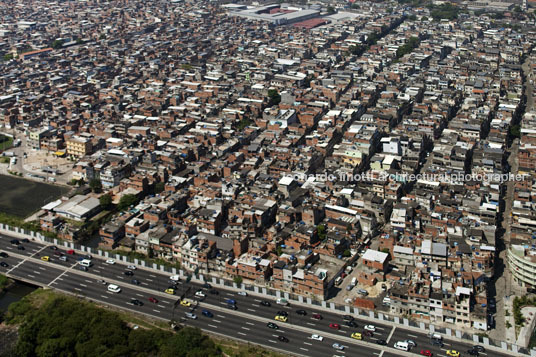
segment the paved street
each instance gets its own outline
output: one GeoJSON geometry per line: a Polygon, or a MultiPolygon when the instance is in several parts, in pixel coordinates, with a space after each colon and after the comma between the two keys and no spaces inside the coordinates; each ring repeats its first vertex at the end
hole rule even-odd
{"type": "MultiPolygon", "coordinates": [[[[16,246],[9,244],[10,237],[0,236],[0,244],[11,257],[2,260],[9,264],[8,268],[0,267],[0,272],[7,273],[11,276],[33,281],[115,307],[132,310],[169,321],[172,317],[174,303],[179,295],[185,293],[187,298],[196,301],[194,295],[197,290],[205,290],[206,296],[193,311],[199,316],[197,320],[188,319],[181,322],[212,332],[271,347],[283,348],[290,353],[312,356],[340,355],[365,356],[387,356],[375,342],[383,338],[391,347],[397,341],[411,339],[417,343],[415,350],[428,349],[436,355],[444,355],[447,349],[468,350],[471,345],[447,340],[442,348],[432,347],[426,334],[375,322],[376,331],[372,337],[365,337],[366,342],[356,341],[349,338],[353,332],[364,332],[363,326],[372,322],[361,316],[356,316],[357,328],[346,327],[341,315],[307,308],[307,316],[301,316],[295,313],[296,306],[280,307],[272,300],[272,307],[260,306],[261,299],[255,296],[239,296],[236,292],[219,289],[219,295],[210,294],[200,284],[193,282],[181,282],[174,297],[163,293],[170,285],[169,274],[143,269],[135,269],[133,276],[125,276],[126,266],[118,262],[113,265],[106,264],[104,259],[93,257],[93,265],[88,272],[83,272],[78,269],[77,259],[82,258],[81,254],[67,255],[68,262],[60,261],[51,248],[36,242],[22,243],[26,250],[18,250],[16,246]],[[273,321],[278,310],[287,310],[290,320],[286,323],[277,322],[281,328],[277,331],[266,328],[266,322],[273,321]],[[97,281],[102,279],[109,283],[117,283],[122,289],[120,295],[108,292],[105,284],[97,281]],[[226,308],[228,298],[235,300],[238,308],[236,313],[226,308]],[[335,341],[348,347],[343,351],[335,351],[331,346],[335,341]],[[215,317],[211,319],[200,314],[203,308],[215,312],[215,317]],[[323,342],[310,340],[311,333],[316,333],[325,337],[323,342]],[[285,344],[277,340],[278,335],[285,335],[292,343],[285,344]],[[130,303],[132,298],[138,299],[145,304],[140,307],[130,303]],[[312,313],[320,313],[324,319],[319,321],[312,318],[312,313]],[[337,323],[341,326],[340,330],[330,328],[329,323],[337,323]],[[159,301],[156,305],[148,301],[149,297],[156,297],[159,301]],[[38,260],[45,255],[51,257],[49,262],[38,260]],[[140,285],[133,284],[132,279],[138,280],[140,285]]],[[[184,319],[184,315],[190,308],[180,306],[175,309],[175,317],[184,319]]],[[[497,352],[492,356],[501,356],[497,352]]]]}

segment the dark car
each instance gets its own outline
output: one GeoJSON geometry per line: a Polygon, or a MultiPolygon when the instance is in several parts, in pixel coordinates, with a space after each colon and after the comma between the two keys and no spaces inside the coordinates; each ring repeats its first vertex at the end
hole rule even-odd
{"type": "Polygon", "coordinates": [[[149,299],[148,300],[153,303],[158,303],[158,300],[157,299],[153,297],[149,297],[149,299]]]}
{"type": "Polygon", "coordinates": [[[29,239],[25,238],[21,240],[23,241],[21,242],[25,243],[29,243],[30,242],[29,239]]]}
{"type": "Polygon", "coordinates": [[[19,245],[20,243],[20,241],[16,239],[14,239],[9,242],[13,245],[19,245]]]}
{"type": "Polygon", "coordinates": [[[382,339],[380,339],[376,341],[376,343],[383,346],[387,345],[387,344],[386,340],[382,339]]]}
{"type": "Polygon", "coordinates": [[[132,279],[131,282],[132,283],[136,285],[139,285],[140,284],[139,280],[135,279],[132,279]]]}
{"type": "Polygon", "coordinates": [[[264,300],[260,302],[260,305],[263,306],[270,307],[271,305],[271,303],[267,301],[264,300]]]}
{"type": "Polygon", "coordinates": [[[137,299],[132,299],[131,302],[133,305],[139,306],[143,306],[143,302],[137,299]]]}
{"type": "Polygon", "coordinates": [[[305,310],[298,310],[295,312],[299,315],[300,315],[304,316],[308,314],[307,313],[305,310]]]}
{"type": "Polygon", "coordinates": [[[60,251],[55,251],[54,254],[56,256],[60,256],[64,255],[64,253],[60,251]]]}
{"type": "Polygon", "coordinates": [[[85,266],[78,265],[78,269],[86,272],[88,271],[88,268],[85,266]]]}
{"type": "Polygon", "coordinates": [[[313,313],[312,318],[319,320],[322,320],[322,316],[319,314],[314,314],[313,313]]]}
{"type": "Polygon", "coordinates": [[[9,265],[5,262],[0,262],[0,266],[4,267],[8,267],[9,265]]]}
{"type": "Polygon", "coordinates": [[[83,257],[86,259],[91,260],[92,258],[93,257],[89,254],[88,254],[83,257]]]}
{"type": "Polygon", "coordinates": [[[472,349],[477,351],[481,353],[485,352],[485,348],[483,346],[479,345],[474,345],[472,349]]]}
{"type": "Polygon", "coordinates": [[[212,318],[213,316],[213,314],[208,310],[204,309],[203,311],[202,309],[202,313],[204,316],[212,318]]]}
{"type": "Polygon", "coordinates": [[[474,356],[479,356],[479,352],[477,350],[473,349],[469,349],[467,352],[469,355],[474,356]]]}
{"type": "Polygon", "coordinates": [[[227,308],[231,309],[232,310],[237,310],[237,306],[233,304],[227,304],[227,308]]]}
{"type": "Polygon", "coordinates": [[[288,338],[287,338],[284,336],[278,336],[278,340],[282,342],[289,342],[288,338]]]}
{"type": "Polygon", "coordinates": [[[211,284],[208,283],[204,283],[203,286],[203,288],[210,289],[212,288],[211,284]]]}
{"type": "Polygon", "coordinates": [[[0,252],[0,257],[7,258],[8,256],[8,254],[4,252],[0,252]]]}
{"type": "Polygon", "coordinates": [[[285,311],[279,311],[278,310],[277,315],[282,316],[288,317],[288,313],[285,311]]]}
{"type": "Polygon", "coordinates": [[[443,347],[443,342],[439,339],[432,338],[431,341],[432,345],[434,345],[438,346],[443,347]]]}
{"type": "Polygon", "coordinates": [[[219,295],[219,292],[217,290],[213,289],[209,291],[209,293],[215,295],[219,295]]]}
{"type": "Polygon", "coordinates": [[[346,321],[346,325],[350,327],[354,328],[358,327],[358,324],[353,320],[349,320],[351,321],[346,321]]]}
{"type": "Polygon", "coordinates": [[[350,321],[354,319],[351,315],[344,315],[343,318],[343,320],[348,321],[350,321]]]}
{"type": "Polygon", "coordinates": [[[25,250],[24,246],[20,245],[18,245],[17,248],[19,250],[25,250]]]}
{"type": "Polygon", "coordinates": [[[267,324],[267,328],[268,327],[272,329],[279,329],[278,325],[276,325],[276,324],[272,322],[268,322],[267,324]]]}
{"type": "Polygon", "coordinates": [[[57,250],[59,249],[55,246],[50,246],[49,248],[52,250],[57,250]]]}
{"type": "Polygon", "coordinates": [[[128,276],[133,276],[133,272],[129,270],[128,270],[123,273],[128,276]]]}

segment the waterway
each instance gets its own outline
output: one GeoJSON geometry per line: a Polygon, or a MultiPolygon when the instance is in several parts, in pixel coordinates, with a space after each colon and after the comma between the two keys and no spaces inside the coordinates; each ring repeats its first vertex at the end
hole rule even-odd
{"type": "Polygon", "coordinates": [[[21,282],[15,281],[15,283],[2,293],[0,293],[0,311],[7,311],[10,304],[16,302],[20,300],[25,296],[37,289],[36,286],[21,282]]]}

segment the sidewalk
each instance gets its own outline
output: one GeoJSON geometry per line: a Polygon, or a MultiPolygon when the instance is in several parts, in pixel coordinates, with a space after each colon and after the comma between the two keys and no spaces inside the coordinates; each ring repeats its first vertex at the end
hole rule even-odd
{"type": "Polygon", "coordinates": [[[516,343],[515,324],[513,313],[513,302],[514,296],[505,296],[503,300],[505,314],[504,319],[505,317],[505,340],[509,343],[516,343]],[[507,310],[510,316],[506,316],[506,312],[507,310]],[[507,327],[507,321],[510,325],[510,327],[507,327]]]}

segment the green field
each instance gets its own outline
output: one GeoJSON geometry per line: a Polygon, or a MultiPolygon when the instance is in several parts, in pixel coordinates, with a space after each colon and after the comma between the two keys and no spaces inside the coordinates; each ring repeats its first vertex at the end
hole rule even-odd
{"type": "Polygon", "coordinates": [[[62,187],[10,176],[0,175],[0,212],[19,217],[26,217],[37,210],[44,205],[56,199],[63,194],[65,194],[70,189],[62,187]]]}

